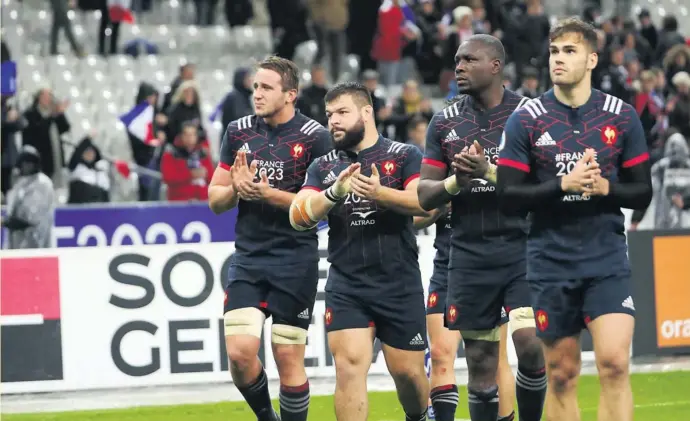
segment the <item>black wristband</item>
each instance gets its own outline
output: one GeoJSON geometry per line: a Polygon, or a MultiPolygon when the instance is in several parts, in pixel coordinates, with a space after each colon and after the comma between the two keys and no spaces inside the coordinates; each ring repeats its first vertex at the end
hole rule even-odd
{"type": "Polygon", "coordinates": [[[330,201],[334,203],[337,203],[340,199],[335,196],[332,191],[332,186],[327,189],[324,192],[325,197],[330,201]]]}

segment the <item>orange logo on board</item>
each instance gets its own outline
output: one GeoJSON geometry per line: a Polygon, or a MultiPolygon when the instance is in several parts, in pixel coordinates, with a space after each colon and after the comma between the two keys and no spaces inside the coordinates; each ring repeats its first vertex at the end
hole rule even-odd
{"type": "Polygon", "coordinates": [[[304,152],[304,148],[303,144],[299,143],[298,143],[294,145],[293,144],[291,151],[291,156],[295,159],[297,159],[303,156],[304,152]]]}
{"type": "Polygon", "coordinates": [[[383,173],[387,176],[390,176],[394,174],[397,168],[395,161],[389,160],[388,161],[384,161],[382,164],[382,169],[383,173]]]}
{"type": "Polygon", "coordinates": [[[608,125],[601,129],[601,133],[602,139],[607,145],[613,145],[615,144],[617,139],[618,133],[617,129],[614,126],[608,125]]]}

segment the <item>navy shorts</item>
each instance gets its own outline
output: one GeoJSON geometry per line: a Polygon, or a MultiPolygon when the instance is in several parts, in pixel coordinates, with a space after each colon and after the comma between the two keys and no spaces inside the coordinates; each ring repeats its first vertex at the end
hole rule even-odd
{"type": "Polygon", "coordinates": [[[635,311],[632,296],[632,285],[630,272],[601,277],[569,280],[529,281],[533,296],[533,306],[537,328],[537,335],[543,338],[556,339],[579,335],[589,322],[602,315],[616,313],[635,315],[635,311]]]}
{"type": "Polygon", "coordinates": [[[447,292],[448,288],[447,275],[443,276],[434,273],[431,278],[428,289],[426,312],[427,315],[436,314],[444,314],[446,306],[447,292]]]}
{"type": "Polygon", "coordinates": [[[397,349],[416,351],[424,351],[426,347],[426,327],[424,297],[422,292],[408,295],[393,297],[382,297],[378,296],[368,297],[355,294],[349,294],[326,291],[326,303],[325,322],[327,332],[350,329],[374,327],[378,338],[387,345],[397,349]]]}
{"type": "Polygon", "coordinates": [[[529,285],[525,276],[525,265],[521,264],[504,268],[488,270],[450,269],[445,324],[449,330],[490,330],[508,322],[508,316],[511,310],[524,307],[530,307],[532,303],[529,285]]]}
{"type": "Polygon", "coordinates": [[[252,307],[261,309],[268,316],[273,317],[273,324],[282,324],[307,329],[310,324],[317,291],[318,275],[318,261],[313,263],[290,266],[283,266],[274,268],[266,267],[231,266],[229,272],[229,281],[225,290],[224,313],[236,309],[252,307]]]}

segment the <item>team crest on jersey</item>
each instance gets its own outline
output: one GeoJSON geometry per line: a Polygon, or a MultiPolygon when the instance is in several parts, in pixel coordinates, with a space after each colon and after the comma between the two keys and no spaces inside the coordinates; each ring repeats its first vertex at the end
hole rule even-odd
{"type": "Polygon", "coordinates": [[[300,158],[304,155],[305,149],[303,144],[301,143],[297,143],[292,146],[291,151],[291,155],[294,159],[298,159],[300,158]]]}
{"type": "Polygon", "coordinates": [[[616,142],[618,134],[616,127],[608,125],[601,129],[601,137],[605,144],[610,145],[614,145],[616,142]]]}
{"type": "Polygon", "coordinates": [[[394,174],[397,168],[395,161],[390,160],[386,160],[388,161],[384,161],[381,165],[382,169],[382,171],[386,176],[390,176],[394,174]]]}
{"type": "Polygon", "coordinates": [[[536,323],[538,329],[543,332],[548,328],[548,317],[547,313],[543,310],[538,310],[535,315],[536,323]]]}
{"type": "Polygon", "coordinates": [[[427,307],[430,308],[431,308],[435,307],[438,301],[438,294],[435,292],[433,292],[429,295],[427,307]]]}
{"type": "Polygon", "coordinates": [[[447,317],[449,322],[452,323],[454,323],[457,319],[458,313],[457,309],[455,305],[451,305],[449,308],[447,317]]]}
{"type": "Polygon", "coordinates": [[[332,320],[332,312],[331,308],[327,308],[324,316],[326,326],[328,326],[331,324],[332,320]]]}

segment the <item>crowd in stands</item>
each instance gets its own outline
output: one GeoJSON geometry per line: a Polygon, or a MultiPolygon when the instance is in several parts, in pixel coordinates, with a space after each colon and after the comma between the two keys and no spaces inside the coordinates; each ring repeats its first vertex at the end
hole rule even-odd
{"type": "MultiPolygon", "coordinates": [[[[548,73],[548,32],[554,17],[546,14],[541,0],[308,0],[266,0],[275,54],[292,59],[301,44],[313,38],[317,46],[297,102],[301,112],[327,125],[323,97],[329,85],[349,76],[342,71],[349,53],[357,57],[360,80],[371,90],[379,129],[390,138],[423,147],[427,123],[445,100],[456,94],[453,76],[455,49],[469,36],[480,33],[491,34],[503,40],[508,56],[505,86],[533,98],[550,88],[548,73]]],[[[129,131],[131,161],[107,159],[92,138],[93,132],[77,142],[71,156],[60,136],[72,129],[66,111],[71,103],[56,98],[49,86],[38,90],[30,107],[18,110],[10,96],[2,95],[2,192],[4,201],[18,176],[17,163],[24,146],[32,146],[41,158],[41,171],[57,186],[68,186],[67,203],[106,202],[113,199],[109,192],[115,179],[134,178],[139,201],[166,199],[172,201],[207,200],[206,188],[213,171],[218,144],[210,141],[210,127],[214,121],[225,127],[230,121],[252,113],[251,63],[238,63],[229,78],[232,86],[216,88],[229,91],[210,116],[204,112],[200,98],[200,83],[194,61],[179,67],[179,73],[164,91],[156,87],[150,74],[137,74],[141,81],[131,106],[147,103],[152,109],[151,129],[145,136],[129,131]]],[[[671,228],[689,226],[690,188],[690,44],[680,32],[678,18],[668,13],[659,23],[652,20],[649,10],[640,9],[632,16],[603,16],[597,6],[586,7],[582,15],[597,26],[599,38],[599,63],[593,75],[594,86],[635,106],[641,118],[654,164],[655,183],[654,218],[656,227],[671,228]]],[[[214,10],[223,7],[230,26],[245,25],[255,14],[256,5],[248,0],[228,0],[224,3],[196,0],[197,12],[195,25],[213,25],[214,10]]],[[[118,46],[119,22],[113,20],[103,2],[78,2],[78,8],[102,10],[97,53],[103,55],[131,54],[130,45],[118,46]]],[[[74,38],[67,13],[67,0],[51,0],[54,15],[49,54],[58,54],[58,32],[63,30],[74,54],[81,58],[88,54],[74,38]]],[[[638,209],[633,219],[633,230],[646,213],[638,209]]],[[[3,62],[12,60],[11,53],[3,41],[3,62]]],[[[142,14],[152,6],[145,1],[142,14]]]]}

